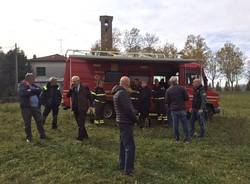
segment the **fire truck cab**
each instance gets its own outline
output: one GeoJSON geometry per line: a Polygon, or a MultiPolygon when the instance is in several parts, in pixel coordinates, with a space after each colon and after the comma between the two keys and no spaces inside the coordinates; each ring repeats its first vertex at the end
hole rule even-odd
{"type": "MultiPolygon", "coordinates": [[[[206,89],[207,97],[207,105],[208,113],[211,117],[214,113],[218,113],[220,109],[219,104],[219,97],[218,93],[212,90],[207,87],[207,79],[202,67],[197,60],[191,59],[172,59],[166,58],[163,54],[141,53],[129,53],[123,54],[114,52],[100,51],[91,51],[69,50],[70,53],[67,58],[64,77],[63,100],[63,104],[65,108],[70,108],[70,100],[66,95],[70,87],[71,79],[72,76],[77,75],[80,77],[82,83],[87,86],[93,91],[96,86],[96,81],[100,79],[104,81],[104,87],[107,98],[107,102],[105,105],[105,118],[112,118],[114,114],[111,91],[113,87],[119,83],[120,77],[126,75],[132,80],[135,79],[144,80],[148,82],[148,86],[152,89],[155,79],[162,80],[167,84],[171,76],[177,76],[179,80],[179,84],[183,86],[187,89],[190,99],[187,103],[187,111],[191,110],[192,95],[193,93],[192,82],[194,78],[200,78],[206,89]]],[[[151,109],[151,113],[154,113],[154,106],[152,102],[151,109]]]]}

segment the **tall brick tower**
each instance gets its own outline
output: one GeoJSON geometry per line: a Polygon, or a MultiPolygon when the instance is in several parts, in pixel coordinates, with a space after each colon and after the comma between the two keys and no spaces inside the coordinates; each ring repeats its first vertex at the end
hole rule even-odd
{"type": "Polygon", "coordinates": [[[112,26],[113,16],[100,16],[101,28],[101,50],[105,51],[109,51],[112,50],[112,26]]]}

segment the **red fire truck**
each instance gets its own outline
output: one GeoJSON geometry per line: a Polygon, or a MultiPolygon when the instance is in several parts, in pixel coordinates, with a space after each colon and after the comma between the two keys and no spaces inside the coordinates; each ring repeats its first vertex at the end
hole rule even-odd
{"type": "MultiPolygon", "coordinates": [[[[143,53],[130,53],[122,54],[113,52],[101,51],[68,50],[67,53],[71,52],[72,53],[67,55],[67,58],[64,77],[63,104],[65,108],[70,108],[70,100],[66,95],[70,87],[70,80],[73,75],[78,75],[83,83],[88,86],[93,91],[96,85],[96,81],[102,79],[104,82],[104,88],[107,95],[107,102],[105,106],[105,118],[110,118],[114,116],[111,90],[114,85],[118,84],[120,77],[124,75],[129,76],[131,80],[136,79],[148,81],[148,86],[152,89],[154,80],[157,79],[161,80],[162,78],[166,83],[171,76],[177,76],[179,79],[179,84],[183,86],[187,89],[190,99],[187,103],[188,110],[190,111],[191,107],[192,95],[193,90],[192,85],[192,80],[197,77],[202,79],[203,85],[205,86],[207,95],[207,108],[210,116],[220,111],[219,102],[219,97],[218,93],[212,90],[207,87],[207,80],[203,69],[201,65],[196,63],[199,61],[192,59],[168,59],[163,54],[143,53]]],[[[154,108],[152,103],[151,113],[154,114],[154,108]]]]}

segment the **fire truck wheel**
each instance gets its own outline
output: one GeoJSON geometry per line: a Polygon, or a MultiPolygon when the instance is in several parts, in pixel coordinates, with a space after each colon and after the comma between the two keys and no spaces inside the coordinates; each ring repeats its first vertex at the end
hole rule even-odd
{"type": "Polygon", "coordinates": [[[114,110],[112,104],[108,103],[106,105],[105,103],[104,110],[104,118],[106,119],[110,119],[114,117],[114,110]]]}

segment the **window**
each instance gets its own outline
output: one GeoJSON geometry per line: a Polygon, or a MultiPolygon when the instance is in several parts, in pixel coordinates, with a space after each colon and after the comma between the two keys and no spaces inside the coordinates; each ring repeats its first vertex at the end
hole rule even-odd
{"type": "Polygon", "coordinates": [[[198,71],[186,71],[186,84],[188,85],[192,85],[193,80],[197,78],[200,78],[200,72],[198,71]]]}
{"type": "Polygon", "coordinates": [[[155,82],[156,78],[159,82],[162,80],[165,82],[166,82],[166,77],[164,76],[154,76],[153,79],[153,84],[155,84],[155,82]]]}
{"type": "Polygon", "coordinates": [[[39,76],[46,76],[46,67],[36,67],[36,75],[39,76]]]}
{"type": "Polygon", "coordinates": [[[122,76],[122,73],[120,72],[108,71],[110,72],[106,72],[105,75],[105,82],[109,82],[114,83],[120,82],[119,81],[122,76]]]}

